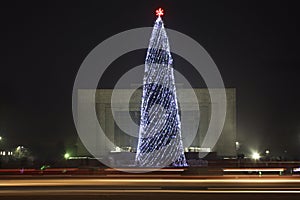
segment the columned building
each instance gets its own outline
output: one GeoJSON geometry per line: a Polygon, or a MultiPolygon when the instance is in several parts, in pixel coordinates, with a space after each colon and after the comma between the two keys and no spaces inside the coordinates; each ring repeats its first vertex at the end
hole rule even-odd
{"type": "MultiPolygon", "coordinates": [[[[193,88],[195,89],[178,89],[177,94],[180,110],[182,125],[183,144],[185,151],[196,152],[215,152],[220,156],[236,156],[236,93],[235,88],[226,88],[227,108],[225,122],[221,135],[216,144],[212,149],[208,148],[201,148],[202,143],[207,131],[210,120],[211,112],[211,106],[213,103],[217,107],[218,102],[212,102],[209,94],[208,89],[193,88]],[[193,138],[184,138],[191,136],[193,138]]],[[[114,147],[109,147],[105,140],[95,140],[93,145],[101,152],[105,152],[104,149],[110,149],[114,152],[126,151],[135,152],[138,142],[138,129],[140,118],[140,110],[142,93],[142,89],[118,89],[113,91],[112,89],[98,89],[96,92],[95,105],[98,121],[107,138],[114,144],[114,147]],[[129,115],[135,125],[128,123],[129,115]],[[112,95],[114,92],[114,98],[112,104],[112,95]]],[[[86,97],[91,95],[92,90],[84,89],[78,90],[78,117],[79,121],[87,121],[90,119],[86,116],[81,116],[81,113],[90,102],[86,97]]],[[[89,154],[78,138],[77,151],[77,156],[87,156],[89,154]]],[[[220,89],[211,89],[209,92],[220,93],[220,89]]],[[[80,129],[81,124],[79,122],[76,126],[80,129]]]]}

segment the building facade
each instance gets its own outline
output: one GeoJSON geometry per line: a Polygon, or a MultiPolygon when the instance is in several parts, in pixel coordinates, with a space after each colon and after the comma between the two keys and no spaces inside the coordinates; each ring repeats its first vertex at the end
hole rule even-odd
{"type": "MultiPolygon", "coordinates": [[[[203,148],[202,144],[210,123],[211,109],[211,105],[218,102],[211,102],[208,89],[197,88],[193,89],[179,89],[177,90],[182,126],[183,144],[186,152],[215,152],[220,156],[236,156],[236,92],[234,88],[227,88],[226,91],[227,106],[225,122],[222,132],[215,146],[211,148],[203,148]]],[[[142,89],[119,89],[115,90],[109,89],[97,89],[95,96],[95,106],[98,122],[104,132],[106,137],[113,145],[106,142],[102,136],[97,136],[95,140],[91,140],[92,145],[101,152],[122,152],[126,151],[135,152],[138,142],[138,138],[142,89]]],[[[81,124],[90,121],[89,117],[81,114],[84,110],[86,105],[90,104],[89,99],[93,90],[83,89],[78,91],[78,117],[77,128],[81,129],[81,124]]],[[[86,156],[90,154],[78,138],[77,151],[76,156],[86,156]]],[[[211,89],[210,92],[218,93],[221,89],[211,89]]]]}

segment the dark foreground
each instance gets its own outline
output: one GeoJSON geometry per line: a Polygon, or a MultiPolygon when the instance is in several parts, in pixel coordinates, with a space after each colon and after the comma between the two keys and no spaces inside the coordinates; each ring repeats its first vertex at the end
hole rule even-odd
{"type": "Polygon", "coordinates": [[[162,175],[157,176],[149,175],[129,175],[125,176],[115,175],[110,176],[42,176],[38,177],[32,176],[4,176],[0,177],[0,199],[7,200],[23,199],[26,200],[43,200],[53,199],[58,200],[62,199],[66,200],[70,199],[74,200],[81,199],[85,200],[94,199],[108,199],[112,200],[117,199],[150,199],[154,200],[163,199],[170,199],[174,200],[181,199],[253,199],[257,200],[262,199],[300,199],[300,176],[285,176],[267,175],[261,176],[253,175],[249,176],[241,175],[213,176],[198,176],[162,175]]]}

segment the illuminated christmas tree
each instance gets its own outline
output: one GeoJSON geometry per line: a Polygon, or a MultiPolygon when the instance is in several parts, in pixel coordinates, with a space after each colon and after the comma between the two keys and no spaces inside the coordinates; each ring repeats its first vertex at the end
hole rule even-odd
{"type": "Polygon", "coordinates": [[[181,123],[179,113],[174,76],[173,67],[172,68],[173,61],[171,56],[168,38],[161,17],[163,14],[163,10],[161,8],[156,11],[157,18],[154,25],[145,61],[145,72],[143,82],[143,92],[141,108],[141,114],[139,134],[139,138],[136,157],[136,165],[142,167],[154,167],[177,166],[187,166],[182,143],[181,132],[181,123]]]}

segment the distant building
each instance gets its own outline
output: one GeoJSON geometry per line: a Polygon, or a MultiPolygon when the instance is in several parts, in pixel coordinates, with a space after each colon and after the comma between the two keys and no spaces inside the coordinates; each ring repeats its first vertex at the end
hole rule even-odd
{"type": "MultiPolygon", "coordinates": [[[[215,104],[217,102],[211,102],[211,100],[207,89],[200,89],[196,88],[194,90],[197,100],[190,98],[193,91],[192,89],[178,89],[178,96],[181,113],[185,112],[184,119],[182,121],[182,132],[183,136],[196,134],[191,145],[188,147],[183,137],[183,143],[185,151],[196,152],[216,152],[218,156],[236,156],[236,92],[234,88],[226,88],[227,106],[226,117],[224,127],[220,137],[216,144],[212,149],[208,148],[200,148],[207,131],[210,119],[211,111],[211,104],[215,104]],[[192,125],[200,121],[198,129],[195,129],[192,125]],[[200,119],[197,115],[197,106],[200,111],[200,119]]],[[[115,146],[113,150],[112,147],[108,147],[104,139],[92,141],[94,146],[101,152],[105,152],[104,149],[110,149],[116,152],[123,151],[135,152],[138,142],[138,138],[131,135],[138,135],[138,126],[130,127],[128,124],[128,112],[134,122],[138,125],[140,118],[140,111],[142,91],[141,89],[121,89],[115,90],[119,95],[121,97],[131,95],[129,103],[125,101],[125,98],[119,98],[113,106],[114,114],[112,110],[111,100],[113,89],[98,89],[96,92],[95,106],[98,119],[101,127],[109,139],[115,146]],[[133,134],[126,134],[117,124],[114,119],[114,116],[123,127],[126,127],[126,130],[130,130],[133,134]]],[[[82,116],[81,111],[90,103],[87,97],[91,94],[92,90],[83,89],[78,91],[78,115],[79,121],[89,122],[89,120],[93,120],[91,116],[82,116]]],[[[78,138],[76,156],[87,156],[89,154],[78,138]]],[[[212,89],[211,92],[218,93],[220,89],[212,89]]],[[[81,128],[81,124],[79,122],[76,127],[81,128]]]]}

